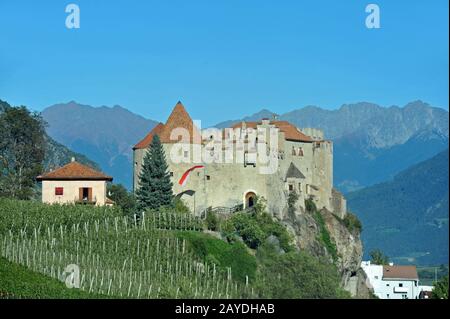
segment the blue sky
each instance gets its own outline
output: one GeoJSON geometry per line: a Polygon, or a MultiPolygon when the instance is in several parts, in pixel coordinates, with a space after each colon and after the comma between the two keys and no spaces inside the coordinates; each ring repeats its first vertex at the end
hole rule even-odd
{"type": "Polygon", "coordinates": [[[176,1],[102,0],[44,1],[0,0],[0,98],[15,105],[22,104],[39,111],[52,104],[73,100],[95,106],[119,104],[145,117],[164,121],[177,101],[181,99],[194,119],[202,119],[205,125],[254,113],[265,107],[280,114],[309,104],[334,109],[345,103],[368,101],[387,106],[404,104],[419,99],[448,110],[448,0],[416,1],[412,0],[366,1],[276,1],[252,0],[176,1]],[[78,4],[81,11],[81,29],[70,30],[65,27],[65,6],[70,3],[78,4]],[[365,6],[371,2],[379,5],[381,12],[381,29],[367,29],[365,6]]]}

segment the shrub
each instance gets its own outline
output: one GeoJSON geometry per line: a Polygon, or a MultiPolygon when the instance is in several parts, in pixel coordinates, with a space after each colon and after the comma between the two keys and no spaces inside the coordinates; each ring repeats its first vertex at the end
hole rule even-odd
{"type": "Polygon", "coordinates": [[[255,249],[259,247],[268,237],[272,235],[277,237],[280,242],[280,246],[283,250],[288,251],[294,250],[291,244],[292,238],[284,226],[275,220],[266,212],[258,213],[257,210],[254,214],[242,213],[237,213],[224,223],[222,227],[222,232],[229,241],[235,241],[237,236],[241,237],[248,247],[255,249]]]}
{"type": "Polygon", "coordinates": [[[214,213],[210,210],[208,210],[206,214],[206,218],[205,221],[207,229],[214,231],[218,230],[219,228],[219,220],[215,213],[214,213]]]}
{"type": "Polygon", "coordinates": [[[312,198],[310,198],[305,200],[305,207],[308,212],[313,212],[317,211],[316,205],[315,204],[312,198]]]}
{"type": "Polygon", "coordinates": [[[175,211],[175,212],[183,214],[188,214],[192,212],[190,210],[181,199],[175,197],[172,202],[172,206],[175,211]]]}
{"type": "Polygon", "coordinates": [[[336,267],[324,260],[318,259],[303,251],[297,252],[291,252],[284,254],[278,254],[270,244],[264,244],[258,249],[257,256],[260,267],[257,278],[256,284],[259,297],[268,299],[273,298],[291,299],[308,298],[350,298],[349,294],[340,287],[340,278],[336,267]]]}
{"type": "Polygon", "coordinates": [[[320,234],[318,240],[323,244],[327,251],[332,257],[333,261],[337,261],[338,257],[337,248],[335,243],[331,237],[329,232],[326,226],[322,216],[320,212],[316,211],[314,214],[314,218],[319,226],[320,234]]]}
{"type": "Polygon", "coordinates": [[[357,216],[349,212],[348,211],[345,217],[344,216],[343,222],[347,229],[351,232],[357,231],[360,233],[362,230],[362,225],[360,221],[357,216]]]}
{"type": "Polygon", "coordinates": [[[256,258],[249,254],[248,250],[244,244],[240,242],[229,243],[204,233],[188,232],[180,232],[178,236],[187,240],[188,244],[197,256],[209,263],[217,265],[220,271],[225,272],[227,267],[231,267],[232,275],[233,278],[244,283],[247,275],[250,280],[254,280],[256,273],[256,258]]]}

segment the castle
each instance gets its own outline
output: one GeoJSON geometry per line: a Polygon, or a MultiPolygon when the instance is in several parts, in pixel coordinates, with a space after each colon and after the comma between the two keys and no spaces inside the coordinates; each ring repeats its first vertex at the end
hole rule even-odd
{"type": "Polygon", "coordinates": [[[257,196],[266,198],[268,211],[280,219],[287,213],[289,192],[296,192],[299,197],[298,201],[299,209],[304,209],[305,199],[311,198],[318,208],[325,208],[343,219],[346,213],[346,202],[343,196],[333,188],[333,142],[324,139],[322,130],[308,128],[300,129],[288,122],[265,118],[257,122],[241,122],[228,129],[212,129],[200,130],[190,117],[182,103],[178,102],[165,124],[160,123],[155,127],[138,143],[133,148],[134,167],[133,178],[134,191],[138,188],[139,178],[144,156],[155,134],[159,136],[165,152],[175,195],[183,200],[197,216],[209,208],[216,210],[230,210],[234,208],[248,208],[254,205],[257,196]]]}

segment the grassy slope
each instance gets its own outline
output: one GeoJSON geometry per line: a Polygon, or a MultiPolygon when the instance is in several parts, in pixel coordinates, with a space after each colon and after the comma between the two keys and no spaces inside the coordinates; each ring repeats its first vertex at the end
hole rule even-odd
{"type": "Polygon", "coordinates": [[[33,272],[25,267],[8,261],[4,258],[0,256],[0,298],[15,298],[38,299],[46,299],[61,298],[68,299],[99,298],[103,296],[94,295],[80,290],[67,288],[64,283],[39,273],[33,272]]]}
{"type": "Polygon", "coordinates": [[[189,247],[200,259],[215,263],[221,271],[226,271],[226,267],[231,267],[233,279],[243,282],[245,282],[247,275],[250,281],[255,278],[256,270],[257,266],[255,257],[249,253],[249,249],[241,242],[232,243],[228,243],[220,239],[214,237],[208,234],[197,232],[177,232],[177,237],[186,239],[189,247]]]}

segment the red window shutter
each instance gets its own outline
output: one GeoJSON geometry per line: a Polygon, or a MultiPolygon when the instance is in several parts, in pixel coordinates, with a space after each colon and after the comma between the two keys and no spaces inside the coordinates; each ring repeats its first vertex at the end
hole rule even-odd
{"type": "Polygon", "coordinates": [[[62,196],[64,192],[64,188],[62,187],[56,187],[55,190],[55,195],[61,196],[61,194],[62,196]]]}

